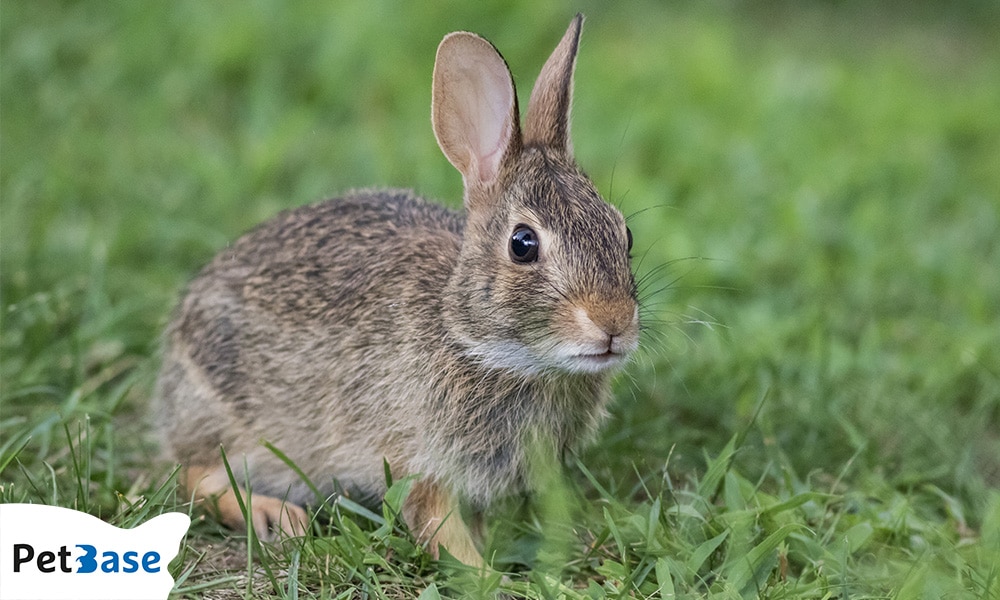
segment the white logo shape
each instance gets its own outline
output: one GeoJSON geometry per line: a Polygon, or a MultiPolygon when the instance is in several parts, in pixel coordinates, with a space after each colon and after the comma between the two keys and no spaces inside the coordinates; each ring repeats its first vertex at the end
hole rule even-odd
{"type": "Polygon", "coordinates": [[[31,504],[0,504],[0,600],[64,599],[83,600],[95,599],[116,600],[165,600],[175,584],[166,567],[178,552],[180,542],[190,524],[190,518],[184,513],[165,513],[133,529],[120,529],[88,514],[66,508],[31,504]]]}

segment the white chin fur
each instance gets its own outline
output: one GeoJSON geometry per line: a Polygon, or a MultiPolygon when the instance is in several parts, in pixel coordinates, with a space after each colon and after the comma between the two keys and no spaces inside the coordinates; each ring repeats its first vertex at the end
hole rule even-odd
{"type": "Polygon", "coordinates": [[[527,375],[534,375],[543,370],[544,365],[537,359],[526,345],[511,341],[503,342],[478,342],[468,347],[466,351],[467,355],[474,358],[486,367],[513,371],[527,375]]]}
{"type": "Polygon", "coordinates": [[[620,368],[627,362],[627,354],[596,351],[590,348],[583,348],[575,344],[561,344],[547,351],[540,357],[528,346],[518,342],[506,341],[502,342],[479,342],[467,348],[467,355],[476,359],[485,367],[514,371],[529,376],[551,369],[576,373],[599,373],[620,368]]]}
{"type": "Polygon", "coordinates": [[[623,366],[628,358],[624,355],[620,354],[603,353],[605,354],[581,354],[564,357],[558,363],[567,371],[586,373],[598,373],[619,368],[623,366]]]}

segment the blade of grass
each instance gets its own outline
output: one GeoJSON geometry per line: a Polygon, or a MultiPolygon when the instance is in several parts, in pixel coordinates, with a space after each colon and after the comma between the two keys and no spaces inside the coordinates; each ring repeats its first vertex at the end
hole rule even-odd
{"type": "Polygon", "coordinates": [[[292,470],[309,488],[313,493],[317,502],[321,504],[325,502],[325,498],[318,488],[299,466],[283,452],[267,440],[261,440],[261,443],[292,470]]]}
{"type": "MultiPolygon", "coordinates": [[[[220,453],[230,484],[233,493],[247,525],[247,586],[246,593],[249,598],[252,591],[253,571],[253,558],[255,550],[260,557],[260,561],[271,584],[276,593],[280,593],[280,587],[262,548],[261,542],[257,537],[253,523],[251,498],[252,492],[247,492],[246,500],[244,500],[224,448],[220,446],[220,453]]],[[[247,488],[249,490],[249,470],[245,464],[244,469],[247,488]]]]}
{"type": "Polygon", "coordinates": [[[733,557],[728,568],[724,566],[723,571],[727,573],[726,581],[741,593],[745,593],[747,587],[750,583],[759,584],[756,577],[758,569],[762,566],[766,557],[777,550],[778,546],[792,533],[798,530],[805,529],[803,525],[793,523],[784,525],[773,532],[744,556],[733,557]]]}

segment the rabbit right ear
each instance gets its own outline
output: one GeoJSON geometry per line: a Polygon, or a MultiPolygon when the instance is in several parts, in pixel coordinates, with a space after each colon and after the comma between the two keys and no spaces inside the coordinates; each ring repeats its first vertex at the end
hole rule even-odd
{"type": "Polygon", "coordinates": [[[439,45],[434,66],[432,92],[432,124],[439,146],[447,158],[462,174],[467,187],[489,185],[496,180],[506,159],[516,154],[521,144],[521,138],[515,89],[507,64],[497,50],[485,39],[467,32],[456,32],[446,36],[439,45]]]}

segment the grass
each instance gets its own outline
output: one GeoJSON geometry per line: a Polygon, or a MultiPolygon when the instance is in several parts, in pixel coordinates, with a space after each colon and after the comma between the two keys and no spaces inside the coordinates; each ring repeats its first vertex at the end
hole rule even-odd
{"type": "MultiPolygon", "coordinates": [[[[946,598],[1000,598],[1000,141],[1000,10],[986,0],[966,3],[583,3],[587,19],[576,82],[574,135],[578,158],[607,197],[630,213],[652,326],[641,356],[618,382],[618,402],[598,444],[560,469],[544,470],[546,494],[495,508],[489,550],[511,574],[479,579],[457,567],[432,562],[395,517],[404,481],[379,515],[343,500],[323,508],[329,522],[302,538],[270,546],[226,530],[198,513],[173,569],[177,597],[488,597],[499,590],[534,598],[946,598]]],[[[465,28],[486,34],[504,53],[524,94],[575,8],[556,3],[454,3],[433,8],[387,3],[207,3],[182,0],[170,3],[4,2],[0,7],[0,501],[52,503],[84,510],[120,526],[132,526],[166,510],[191,510],[176,486],[173,466],[159,463],[145,408],[156,371],[159,333],[184,283],[229,239],[278,211],[364,185],[408,186],[457,206],[461,180],[436,149],[429,125],[430,74],[436,42],[448,31],[465,28]]]]}

